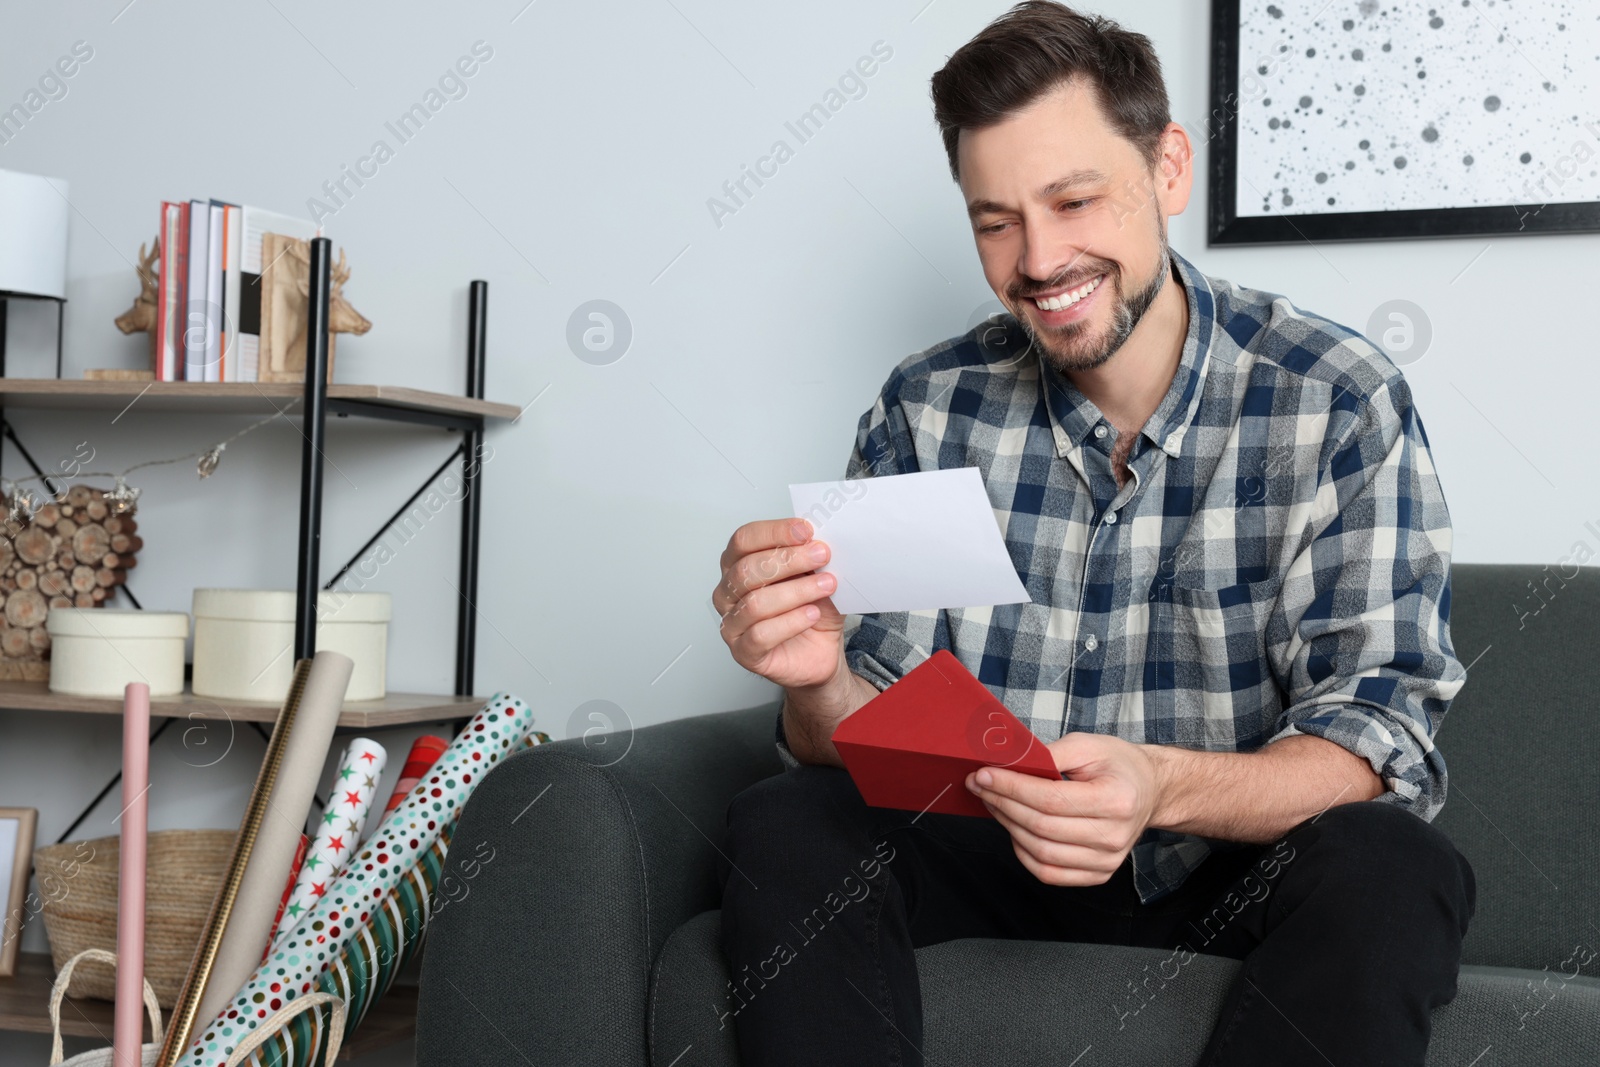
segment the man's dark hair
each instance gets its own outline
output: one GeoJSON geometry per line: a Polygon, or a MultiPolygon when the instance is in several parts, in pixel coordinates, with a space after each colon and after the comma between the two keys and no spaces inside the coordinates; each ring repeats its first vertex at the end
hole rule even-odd
{"type": "Polygon", "coordinates": [[[989,127],[1020,111],[1068,79],[1086,76],[1111,126],[1140,150],[1150,168],[1159,159],[1160,134],[1171,121],[1168,98],[1158,58],[1149,39],[1101,16],[1085,16],[1051,0],[1024,0],[1002,15],[955,52],[931,80],[935,117],[945,144],[952,176],[959,180],[957,147],[960,130],[989,127]]]}

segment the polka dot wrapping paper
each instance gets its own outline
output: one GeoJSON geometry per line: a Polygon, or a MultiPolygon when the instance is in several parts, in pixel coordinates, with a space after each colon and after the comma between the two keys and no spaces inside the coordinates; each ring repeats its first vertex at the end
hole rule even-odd
{"type": "MultiPolygon", "coordinates": [[[[449,898],[441,894],[440,884],[456,823],[445,825],[434,844],[392,889],[359,936],[349,938],[338,958],[319,975],[314,991],[336,995],[346,1006],[346,1040],[355,1032],[375,1002],[384,995],[421,946],[426,926],[449,898]]],[[[327,1006],[295,1016],[245,1061],[252,1067],[316,1067],[324,1062],[331,1009],[327,1006]]]]}
{"type": "Polygon", "coordinates": [[[339,956],[347,942],[365,928],[390,893],[434,846],[443,828],[455,820],[470,793],[494,764],[524,744],[533,722],[533,711],[516,697],[502,692],[491,699],[471,720],[397,809],[389,814],[372,837],[316,903],[297,921],[284,941],[221,1012],[199,1032],[174,1067],[223,1067],[233,1049],[264,1019],[286,1003],[316,989],[319,976],[339,956]]]}

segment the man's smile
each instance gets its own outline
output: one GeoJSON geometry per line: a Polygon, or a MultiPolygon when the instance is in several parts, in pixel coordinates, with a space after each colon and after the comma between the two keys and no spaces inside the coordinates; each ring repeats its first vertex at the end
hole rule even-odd
{"type": "Polygon", "coordinates": [[[1049,293],[1027,297],[1038,310],[1042,321],[1047,325],[1062,325],[1084,317],[1093,303],[1093,297],[1108,276],[1100,274],[1069,289],[1059,289],[1049,293]]]}

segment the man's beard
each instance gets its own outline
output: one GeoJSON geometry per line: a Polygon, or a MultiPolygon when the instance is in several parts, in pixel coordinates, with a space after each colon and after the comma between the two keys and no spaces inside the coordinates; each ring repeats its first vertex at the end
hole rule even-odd
{"type": "MultiPolygon", "coordinates": [[[[1100,288],[1110,287],[1105,295],[1115,294],[1117,299],[1112,309],[1110,327],[1100,339],[1089,333],[1094,327],[1086,320],[1037,330],[1029,314],[1015,315],[1033,345],[1058,372],[1093,370],[1109,361],[1126,341],[1162,290],[1170,269],[1170,252],[1164,231],[1161,236],[1162,253],[1154,274],[1140,290],[1130,296],[1123,291],[1121,269],[1107,264],[1100,288]]],[[[1013,295],[1016,305],[1032,298],[1013,295]]],[[[1037,291],[1045,291],[1055,286],[1046,286],[1037,291]]]]}

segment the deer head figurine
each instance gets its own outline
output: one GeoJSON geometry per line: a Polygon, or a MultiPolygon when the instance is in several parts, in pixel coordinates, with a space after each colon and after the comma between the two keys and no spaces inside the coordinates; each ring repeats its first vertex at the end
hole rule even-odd
{"type": "Polygon", "coordinates": [[[160,255],[159,239],[151,243],[147,253],[145,244],[141,244],[137,271],[141,285],[141,290],[133,305],[122,315],[115,319],[116,326],[125,334],[153,330],[157,319],[158,267],[160,255]]]}
{"type": "Polygon", "coordinates": [[[139,332],[148,332],[152,368],[155,367],[157,357],[156,348],[157,333],[155,328],[160,311],[157,302],[160,246],[159,236],[147,247],[142,243],[136,270],[140,280],[141,290],[133,305],[124,313],[114,320],[118,330],[128,335],[139,332]]]}
{"type": "MultiPolygon", "coordinates": [[[[341,248],[338,260],[330,269],[331,287],[329,307],[329,332],[334,333],[351,333],[359,336],[369,331],[372,324],[346,301],[342,293],[342,286],[349,278],[351,272],[346,260],[345,250],[341,248]]],[[[289,247],[289,254],[306,265],[306,272],[299,282],[298,288],[302,296],[309,298],[309,252],[306,245],[294,244],[289,247]]]]}

